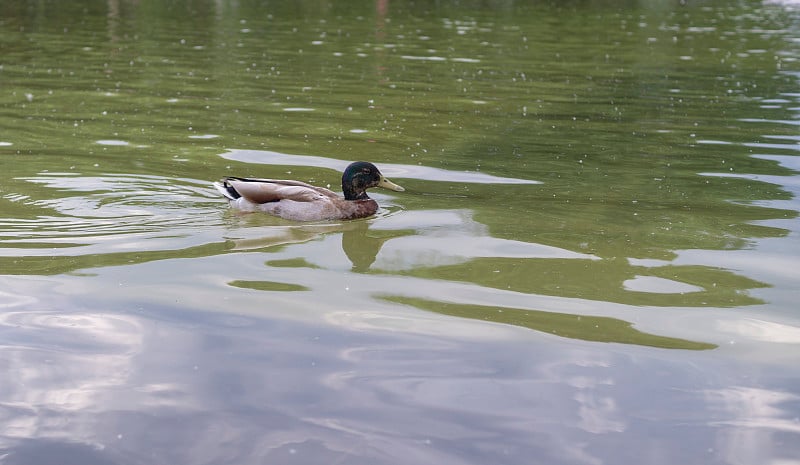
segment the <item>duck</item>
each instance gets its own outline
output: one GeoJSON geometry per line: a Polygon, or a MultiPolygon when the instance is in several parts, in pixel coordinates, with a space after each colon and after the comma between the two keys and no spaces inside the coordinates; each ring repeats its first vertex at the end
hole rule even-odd
{"type": "Polygon", "coordinates": [[[370,217],[378,211],[378,203],[367,195],[366,190],[373,187],[381,187],[392,191],[401,192],[405,189],[387,179],[373,163],[358,160],[348,165],[342,176],[342,196],[326,188],[314,186],[301,181],[234,177],[226,177],[214,183],[214,187],[228,200],[231,207],[244,212],[262,212],[289,220],[303,222],[333,220],[349,220],[370,217]]]}

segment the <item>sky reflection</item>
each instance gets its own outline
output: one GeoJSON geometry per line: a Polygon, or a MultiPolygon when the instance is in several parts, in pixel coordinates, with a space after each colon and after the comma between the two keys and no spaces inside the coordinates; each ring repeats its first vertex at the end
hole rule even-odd
{"type": "Polygon", "coordinates": [[[3,1],[0,114],[5,175],[0,196],[0,464],[388,464],[742,464],[799,465],[798,234],[797,77],[797,13],[770,2],[534,2],[387,2],[293,2],[121,1],[45,2],[3,1]],[[341,170],[353,158],[368,158],[408,189],[402,194],[375,193],[382,210],[365,221],[303,225],[229,211],[209,183],[225,175],[286,177],[338,188],[341,170]]]}
{"type": "Polygon", "coordinates": [[[764,463],[788,457],[773,456],[772,442],[798,436],[800,429],[788,409],[798,397],[785,391],[736,385],[739,367],[729,362],[706,360],[714,369],[687,369],[681,352],[624,351],[573,342],[553,345],[551,336],[529,337],[510,327],[496,328],[498,339],[486,339],[487,333],[470,329],[480,322],[448,326],[450,334],[364,331],[357,326],[293,322],[289,320],[206,313],[183,317],[180,310],[148,306],[134,313],[20,311],[7,313],[0,324],[4,345],[0,358],[6,372],[16,374],[0,387],[0,447],[6,463],[17,464],[36,456],[34,450],[62,451],[66,456],[92,463],[264,463],[317,463],[340,459],[349,463],[522,463],[531,455],[555,464],[598,464],[627,455],[608,448],[640,442],[651,463],[764,463]],[[492,346],[513,342],[518,357],[510,360],[492,346]],[[663,441],[684,443],[685,448],[659,448],[663,441]],[[374,415],[392,419],[388,422],[374,422],[374,415]],[[703,384],[710,387],[699,392],[692,387],[703,384]]]}

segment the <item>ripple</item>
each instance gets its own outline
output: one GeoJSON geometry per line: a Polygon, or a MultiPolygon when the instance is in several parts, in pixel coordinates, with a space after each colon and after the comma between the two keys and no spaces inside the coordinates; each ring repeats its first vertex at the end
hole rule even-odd
{"type": "Polygon", "coordinates": [[[214,134],[203,134],[201,135],[192,135],[188,136],[188,138],[193,139],[213,139],[218,138],[221,136],[214,134]]]}
{"type": "Polygon", "coordinates": [[[267,281],[254,281],[236,280],[228,283],[228,285],[239,288],[263,291],[286,292],[306,291],[310,290],[308,287],[290,283],[267,281]]]}
{"type": "Polygon", "coordinates": [[[447,61],[447,58],[443,57],[435,56],[418,56],[406,55],[402,55],[401,58],[403,59],[410,60],[429,61],[440,62],[447,61]]]}
{"type": "Polygon", "coordinates": [[[26,306],[30,306],[38,301],[35,297],[8,292],[0,290],[0,309],[5,309],[26,306]]]}
{"type": "Polygon", "coordinates": [[[732,143],[727,141],[717,140],[697,140],[698,145],[699,144],[712,145],[731,145],[732,143]]]}
{"type": "Polygon", "coordinates": [[[25,347],[49,348],[56,338],[63,347],[71,347],[77,352],[87,348],[87,341],[91,341],[91,345],[96,346],[90,351],[94,352],[97,346],[102,344],[107,350],[111,347],[116,347],[125,353],[135,347],[139,346],[141,342],[139,326],[135,319],[120,315],[97,313],[72,313],[37,311],[26,311],[22,312],[5,312],[0,315],[0,326],[13,327],[16,332],[27,332],[25,347]],[[38,337],[34,337],[34,333],[45,333],[38,337]],[[70,343],[63,343],[68,339],[70,343]]]}
{"type": "Polygon", "coordinates": [[[769,124],[781,124],[795,126],[800,126],[800,120],[784,120],[774,119],[752,118],[740,118],[739,121],[746,122],[760,123],[769,124]]]}
{"type": "Polygon", "coordinates": [[[206,181],[200,181],[140,175],[83,176],[69,173],[51,173],[47,172],[24,180],[52,190],[55,194],[42,196],[42,188],[33,189],[34,194],[23,192],[9,194],[30,209],[30,216],[1,218],[2,244],[0,256],[11,257],[23,255],[27,257],[39,257],[142,250],[146,251],[187,246],[194,241],[185,238],[197,236],[196,241],[204,240],[197,233],[200,228],[210,228],[220,223],[221,203],[206,181]]]}
{"type": "Polygon", "coordinates": [[[99,140],[94,143],[101,145],[112,146],[125,146],[129,145],[129,142],[121,140],[99,140]]]}

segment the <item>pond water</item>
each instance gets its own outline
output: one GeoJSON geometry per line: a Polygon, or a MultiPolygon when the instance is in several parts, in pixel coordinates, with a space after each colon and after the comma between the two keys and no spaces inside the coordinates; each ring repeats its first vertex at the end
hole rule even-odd
{"type": "Polygon", "coordinates": [[[800,464],[800,175],[800,8],[791,1],[364,2],[87,0],[82,2],[3,1],[0,11],[0,330],[0,464],[532,464],[800,464]],[[346,222],[297,223],[262,215],[232,212],[210,183],[226,175],[297,179],[338,190],[341,170],[350,160],[371,160],[406,192],[369,191],[382,207],[373,218],[346,222]]]}

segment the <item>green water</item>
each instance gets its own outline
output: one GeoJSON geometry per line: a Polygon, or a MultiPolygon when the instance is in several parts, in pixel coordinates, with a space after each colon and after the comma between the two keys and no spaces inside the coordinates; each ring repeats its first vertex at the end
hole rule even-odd
{"type": "Polygon", "coordinates": [[[800,344],[798,183],[800,12],[788,2],[421,2],[180,2],[132,1],[34,2],[11,0],[0,5],[0,318],[0,367],[7,382],[0,399],[0,463],[29,463],[66,456],[82,463],[635,463],[774,463],[797,455],[800,344]],[[342,169],[351,160],[370,160],[406,192],[370,191],[382,208],[372,219],[302,225],[263,215],[241,215],[229,210],[210,182],[229,175],[295,179],[337,189],[342,169]]]}

